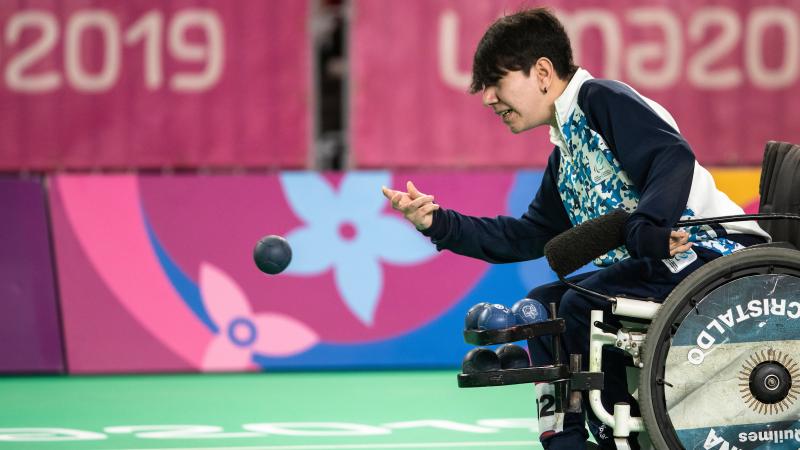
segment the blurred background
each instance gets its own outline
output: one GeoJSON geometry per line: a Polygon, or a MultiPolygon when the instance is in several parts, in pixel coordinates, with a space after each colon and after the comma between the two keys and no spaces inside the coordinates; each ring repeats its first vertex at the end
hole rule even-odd
{"type": "MultiPolygon", "coordinates": [[[[439,251],[390,208],[379,187],[402,188],[409,179],[443,206],[476,216],[521,215],[537,190],[551,147],[545,129],[512,136],[476,96],[467,95],[473,50],[492,20],[523,7],[550,6],[566,24],[579,63],[596,77],[620,79],[670,110],[701,163],[710,169],[720,189],[751,213],[757,210],[761,158],[766,140],[800,142],[800,0],[642,1],[554,0],[544,5],[529,1],[469,0],[0,0],[0,372],[7,375],[75,375],[276,372],[297,377],[346,371],[445,370],[448,387],[455,387],[455,374],[468,347],[460,337],[465,311],[480,300],[511,305],[535,286],[556,279],[543,261],[495,266],[439,251]],[[295,253],[290,267],[278,276],[263,275],[253,264],[253,247],[263,235],[285,235],[295,253]]],[[[25,384],[42,377],[6,377],[4,395],[40,387],[25,384]]],[[[531,427],[524,422],[484,422],[482,432],[531,427]]],[[[10,412],[2,419],[8,427],[35,426],[10,412]]],[[[3,428],[0,442],[29,442],[3,428]]],[[[42,410],[18,405],[34,418],[42,410]]],[[[147,378],[115,378],[131,384],[147,378]]]]}

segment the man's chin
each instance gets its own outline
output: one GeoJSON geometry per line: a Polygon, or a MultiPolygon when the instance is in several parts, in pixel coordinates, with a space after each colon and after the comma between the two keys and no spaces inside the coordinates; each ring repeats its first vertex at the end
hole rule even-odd
{"type": "Polygon", "coordinates": [[[516,126],[509,124],[508,127],[510,131],[514,134],[519,134],[530,129],[531,127],[524,127],[516,126]]]}

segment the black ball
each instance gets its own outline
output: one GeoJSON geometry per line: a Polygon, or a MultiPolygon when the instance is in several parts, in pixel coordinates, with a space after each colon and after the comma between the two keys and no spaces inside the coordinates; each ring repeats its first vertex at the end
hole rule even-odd
{"type": "Polygon", "coordinates": [[[258,268],[263,272],[269,274],[277,274],[283,271],[290,263],[292,256],[292,252],[288,242],[282,237],[274,235],[270,235],[262,238],[256,245],[254,249],[253,256],[255,262],[258,268]]]}
{"type": "Polygon", "coordinates": [[[490,349],[486,348],[474,348],[465,355],[462,364],[462,373],[467,374],[501,370],[500,361],[496,353],[490,349]]]}
{"type": "Polygon", "coordinates": [[[497,354],[499,358],[501,367],[503,369],[517,369],[530,367],[530,362],[528,353],[521,347],[517,345],[508,343],[503,345],[497,349],[497,354]]]}

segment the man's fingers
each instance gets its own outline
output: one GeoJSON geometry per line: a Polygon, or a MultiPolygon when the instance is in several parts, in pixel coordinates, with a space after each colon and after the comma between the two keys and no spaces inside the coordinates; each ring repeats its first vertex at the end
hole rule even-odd
{"type": "Polygon", "coordinates": [[[390,201],[393,196],[399,195],[397,194],[403,195],[407,195],[405,192],[392,189],[391,189],[384,186],[382,188],[382,192],[386,198],[390,199],[390,201]]]}
{"type": "Polygon", "coordinates": [[[397,193],[397,191],[387,188],[386,186],[382,186],[381,190],[383,195],[388,199],[391,200],[393,196],[397,193]]]}
{"type": "MultiPolygon", "coordinates": [[[[419,208],[423,205],[434,202],[434,197],[429,195],[424,195],[411,201],[407,206],[409,208],[419,208]]],[[[410,198],[414,198],[413,196],[410,198]]]]}
{"type": "Polygon", "coordinates": [[[693,243],[690,242],[683,245],[676,247],[670,251],[670,256],[674,256],[678,254],[678,253],[682,253],[689,250],[691,248],[693,243]]]}
{"type": "Polygon", "coordinates": [[[670,236],[670,250],[678,246],[686,244],[689,240],[689,234],[684,231],[671,231],[670,236]]]}
{"type": "Polygon", "coordinates": [[[420,215],[424,216],[440,208],[440,205],[433,203],[429,203],[424,205],[417,210],[420,215]]]}
{"type": "Polygon", "coordinates": [[[407,194],[398,191],[394,191],[395,193],[390,200],[394,209],[402,209],[405,205],[402,204],[403,198],[407,196],[407,194]]]}
{"type": "Polygon", "coordinates": [[[670,239],[670,248],[675,248],[675,247],[683,245],[689,242],[688,237],[689,236],[679,239],[670,239]]]}
{"type": "Polygon", "coordinates": [[[416,199],[420,197],[426,195],[419,191],[411,181],[407,181],[407,189],[409,194],[412,199],[416,199]]]}

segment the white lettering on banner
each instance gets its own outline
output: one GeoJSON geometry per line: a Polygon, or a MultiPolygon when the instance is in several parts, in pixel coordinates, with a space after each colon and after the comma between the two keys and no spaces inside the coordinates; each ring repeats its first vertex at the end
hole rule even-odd
{"type": "Polygon", "coordinates": [[[748,25],[746,44],[745,60],[748,74],[755,85],[766,89],[777,89],[791,85],[796,81],[798,74],[798,58],[800,58],[800,33],[797,16],[791,9],[776,7],[764,7],[752,11],[748,25]],[[766,29],[771,26],[776,26],[781,29],[783,35],[784,49],[781,66],[777,69],[773,70],[768,69],[764,63],[762,55],[763,39],[766,29]]]}
{"type": "MultiPolygon", "coordinates": [[[[102,9],[83,9],[71,14],[66,21],[63,46],[64,75],[70,87],[80,92],[91,93],[106,93],[115,86],[124,67],[123,46],[134,47],[143,42],[143,81],[148,91],[163,88],[164,72],[164,16],[160,11],[152,10],[147,12],[122,33],[119,18],[110,12],[102,9]],[[102,49],[97,72],[91,72],[84,66],[83,43],[91,39],[102,49]]],[[[181,71],[171,74],[168,87],[177,92],[199,92],[208,90],[218,83],[224,71],[225,56],[224,27],[217,13],[212,9],[188,8],[176,12],[167,26],[166,48],[170,57],[177,62],[203,65],[199,71],[181,71]],[[202,33],[203,39],[197,39],[197,30],[202,33]]],[[[23,32],[30,29],[37,37],[29,44],[16,50],[8,49],[10,56],[5,66],[4,77],[6,87],[15,93],[40,94],[52,92],[62,87],[62,77],[58,70],[33,68],[58,59],[53,54],[59,42],[59,25],[57,16],[47,10],[21,10],[12,14],[4,25],[4,43],[10,47],[19,46],[23,32]]]]}
{"type": "Polygon", "coordinates": [[[433,428],[457,433],[480,434],[497,433],[503,429],[524,429],[536,434],[538,429],[536,419],[522,418],[504,418],[500,419],[481,419],[475,424],[470,424],[441,419],[431,419],[373,425],[344,422],[277,422],[244,424],[240,427],[245,431],[226,432],[223,427],[211,425],[180,425],[172,424],[150,425],[125,425],[104,427],[103,433],[82,430],[63,428],[0,428],[0,444],[4,441],[27,442],[92,440],[108,439],[110,435],[129,434],[141,439],[187,439],[248,438],[274,435],[308,437],[357,436],[382,436],[394,434],[398,430],[433,428]]]}
{"type": "Polygon", "coordinates": [[[120,67],[120,40],[118,23],[110,13],[100,10],[85,10],[74,14],[69,21],[65,34],[65,69],[67,77],[70,83],[76,90],[86,92],[98,92],[109,89],[118,79],[120,67]],[[81,48],[81,41],[85,31],[92,28],[100,31],[103,50],[102,68],[97,75],[93,75],[84,69],[82,61],[81,48]]]}
{"type": "Polygon", "coordinates": [[[459,21],[458,16],[453,10],[445,10],[439,18],[438,49],[439,53],[438,64],[440,76],[446,85],[458,89],[464,89],[470,85],[471,79],[471,73],[468,71],[460,71],[458,65],[458,37],[459,21]]]}
{"type": "MultiPolygon", "coordinates": [[[[582,36],[589,29],[597,29],[603,51],[598,64],[603,66],[598,76],[614,79],[626,78],[639,88],[668,90],[681,81],[682,68],[686,66],[686,79],[691,86],[702,89],[713,90],[735,89],[749,83],[766,90],[779,90],[795,85],[800,77],[800,21],[797,12],[789,8],[777,6],[756,6],[744,14],[730,8],[710,5],[695,9],[689,17],[682,17],[677,9],[658,7],[636,7],[620,11],[598,8],[577,9],[570,12],[556,11],[571,38],[576,61],[580,64],[584,59],[582,36]],[[767,64],[764,54],[766,33],[779,31],[783,50],[778,61],[767,64]],[[623,29],[629,26],[645,31],[654,30],[661,36],[660,41],[639,42],[633,39],[623,40],[623,29]],[[741,51],[741,66],[722,62],[741,51]],[[682,23],[688,24],[684,30],[682,23]]],[[[438,56],[439,74],[445,85],[461,91],[468,87],[470,80],[469,72],[458,69],[459,39],[459,13],[451,8],[441,12],[438,22],[438,56]]]]}
{"type": "Polygon", "coordinates": [[[680,77],[680,71],[683,60],[683,42],[680,30],[680,22],[678,17],[669,9],[661,7],[641,8],[629,11],[626,15],[628,22],[642,28],[657,27],[664,37],[663,42],[632,43],[630,47],[626,61],[626,65],[630,80],[634,85],[656,89],[667,87],[676,83],[680,77]],[[661,70],[647,70],[647,63],[663,61],[661,70]]]}
{"type": "Polygon", "coordinates": [[[7,64],[5,72],[5,81],[10,89],[20,92],[47,92],[57,89],[61,84],[61,77],[59,73],[50,70],[34,74],[25,75],[26,70],[51,51],[58,39],[58,24],[53,15],[40,11],[25,11],[13,15],[6,24],[4,36],[6,45],[14,45],[19,40],[24,29],[33,28],[40,30],[39,38],[31,45],[12,57],[7,64]]]}
{"type": "Polygon", "coordinates": [[[169,47],[178,60],[190,62],[205,62],[204,70],[199,73],[184,72],[175,74],[170,82],[170,86],[177,91],[200,91],[208,89],[218,81],[222,72],[224,61],[223,34],[222,25],[217,15],[211,10],[185,10],[176,14],[169,32],[169,47]],[[194,43],[186,38],[187,31],[193,28],[199,28],[205,31],[207,39],[207,45],[194,43]]]}
{"type": "Polygon", "coordinates": [[[586,29],[592,26],[596,27],[602,36],[602,41],[604,45],[604,68],[603,73],[605,77],[613,79],[620,78],[620,64],[622,57],[623,40],[618,21],[612,12],[601,9],[582,9],[570,14],[559,12],[558,16],[563,20],[565,28],[568,32],[573,45],[574,56],[576,61],[581,61],[581,36],[586,29]]]}
{"type": "Polygon", "coordinates": [[[747,301],[746,308],[741,305],[735,305],[711,320],[697,336],[696,341],[696,346],[689,351],[687,357],[690,363],[696,365],[702,364],[706,354],[711,351],[718,340],[722,341],[728,330],[734,333],[733,328],[740,323],[763,316],[784,316],[794,320],[800,318],[800,302],[796,301],[789,302],[785,299],[765,298],[747,301]],[[727,328],[722,327],[720,323],[724,324],[727,328]],[[708,331],[715,332],[716,336],[708,331]]]}
{"type": "Polygon", "coordinates": [[[692,59],[687,62],[687,77],[690,83],[700,88],[711,90],[724,90],[734,88],[742,84],[742,71],[737,67],[720,67],[719,60],[733,51],[741,36],[741,24],[735,11],[729,8],[721,7],[710,7],[699,10],[693,17],[688,26],[688,36],[691,43],[701,42],[705,35],[715,28],[719,28],[719,33],[704,47],[699,49],[692,59]]]}
{"type": "Polygon", "coordinates": [[[154,10],[147,13],[143,16],[129,28],[125,36],[125,44],[133,46],[140,40],[144,41],[143,47],[144,55],[144,62],[143,66],[145,83],[146,87],[150,90],[154,90],[158,89],[162,86],[163,82],[162,47],[161,46],[163,30],[163,14],[159,11],[154,10]]]}

